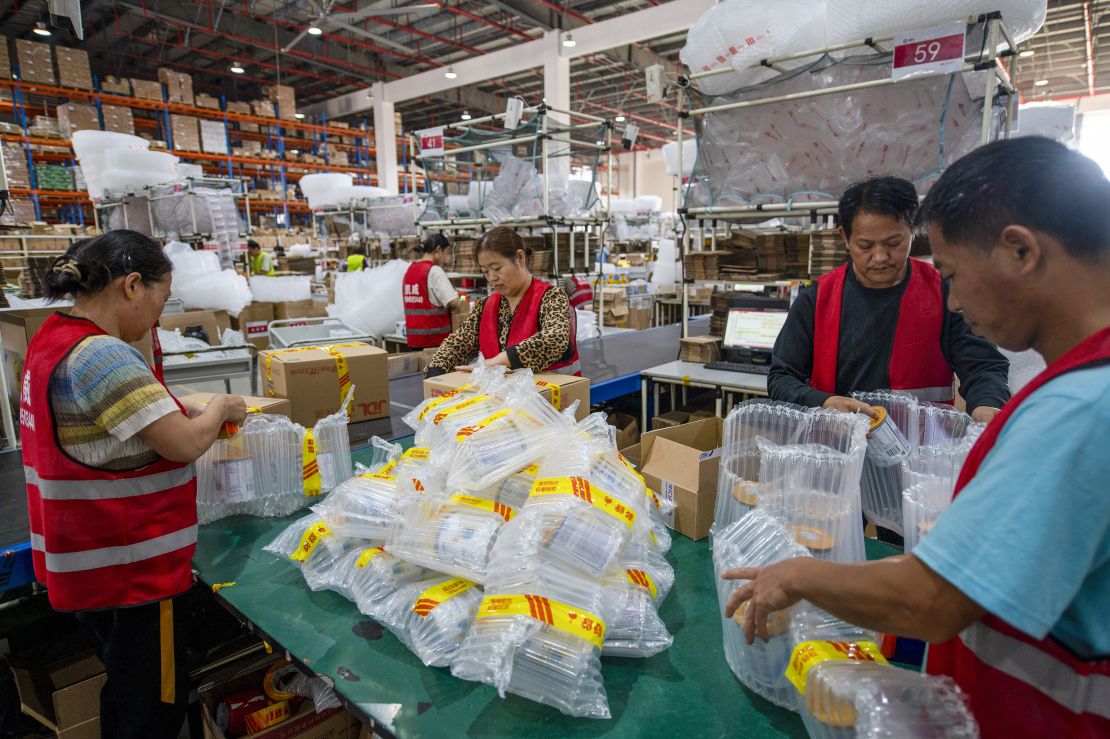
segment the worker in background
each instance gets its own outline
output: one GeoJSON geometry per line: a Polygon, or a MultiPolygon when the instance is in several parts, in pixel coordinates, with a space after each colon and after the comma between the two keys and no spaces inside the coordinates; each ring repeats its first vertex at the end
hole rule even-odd
{"type": "Polygon", "coordinates": [[[425,239],[420,247],[421,258],[409,265],[403,280],[403,297],[405,313],[407,346],[416,349],[439,346],[450,334],[452,329],[451,313],[460,303],[459,296],[443,268],[449,254],[450,244],[442,234],[434,234],[425,239]]]}
{"type": "Polygon", "coordinates": [[[956,498],[912,554],[849,566],[805,557],[762,568],[732,569],[722,574],[726,580],[749,580],[731,595],[724,613],[729,616],[748,600],[745,629],[749,644],[756,633],[767,639],[767,616],[802,600],[867,629],[930,640],[928,671],[952,677],[968,696],[983,737],[1110,737],[1110,627],[1110,507],[1106,499],[1110,474],[1110,266],[1110,182],[1095,162],[1047,138],[1023,137],[982,146],[952,165],[932,188],[917,218],[928,230],[937,267],[949,286],[947,306],[1000,346],[1010,351],[1037,350],[1049,365],[993,419],[971,451],[957,483],[956,498]]]}
{"type": "Polygon", "coordinates": [[[589,309],[592,305],[594,296],[592,287],[587,276],[572,274],[561,279],[560,286],[567,294],[569,303],[573,309],[589,309]]]}
{"type": "Polygon", "coordinates": [[[535,372],[579,373],[575,317],[565,292],[533,277],[528,267],[531,251],[516,232],[508,227],[498,226],[485,233],[476,245],[476,260],[493,293],[478,302],[463,324],[445,340],[425,370],[426,376],[433,377],[470,364],[480,354],[487,364],[504,366],[513,369],[526,367],[535,372]]]}
{"type": "Polygon", "coordinates": [[[349,272],[356,272],[366,270],[366,263],[367,259],[365,246],[352,246],[348,256],[344,271],[349,272]]]}
{"type": "Polygon", "coordinates": [[[987,423],[1009,398],[1007,361],[988,340],[975,335],[961,315],[945,307],[947,289],[935,268],[922,260],[908,258],[913,237],[911,222],[919,202],[913,183],[897,177],[874,177],[850,186],[839,201],[840,230],[851,260],[800,292],[775,343],[768,379],[769,398],[807,406],[877,414],[872,407],[850,397],[851,393],[888,389],[910,391],[923,401],[953,402],[953,370],[960,381],[960,391],[974,420],[987,423]]]}
{"type": "Polygon", "coordinates": [[[101,731],[104,736],[133,738],[176,737],[185,715],[190,687],[177,599],[192,586],[191,560],[197,536],[196,483],[192,463],[208,450],[225,422],[241,423],[247,413],[242,397],[217,396],[204,408],[184,408],[154,375],[140,352],[128,344],[145,336],[159,317],[170,291],[172,265],[158,242],[136,232],[120,230],[78,242],[56,260],[44,280],[50,301],[72,296],[76,302],[68,314],[56,313],[48,318],[30,342],[20,397],[20,421],[34,568],[54,609],[71,612],[95,634],[108,677],[101,696],[101,731]]]}
{"type": "Polygon", "coordinates": [[[250,275],[272,276],[276,274],[273,257],[268,252],[264,252],[256,241],[252,240],[248,240],[248,269],[250,275]]]}

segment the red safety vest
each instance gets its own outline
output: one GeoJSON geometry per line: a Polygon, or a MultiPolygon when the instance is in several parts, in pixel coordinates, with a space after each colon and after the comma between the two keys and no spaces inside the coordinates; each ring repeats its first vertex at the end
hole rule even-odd
{"type": "MultiPolygon", "coordinates": [[[[910,392],[923,401],[952,402],[954,398],[953,385],[953,371],[941,350],[941,337],[945,316],[941,275],[933,266],[912,258],[909,280],[901,300],[889,367],[890,389],[910,392]]],[[[810,386],[827,393],[836,393],[836,377],[843,290],[849,264],[845,264],[819,279],[815,314],[813,367],[810,380],[810,386]]]]}
{"type": "MultiPolygon", "coordinates": [[[[1110,737],[1110,659],[1082,660],[1051,636],[1038,641],[989,613],[952,640],[929,648],[928,672],[951,676],[967,694],[984,737],[1110,737]]],[[[957,494],[970,482],[993,447],[1003,427],[1029,396],[1052,379],[1068,372],[1110,362],[1110,327],[1088,337],[1043,371],[1010,400],[980,436],[964,464],[955,489],[957,494]]]]}
{"type": "Polygon", "coordinates": [[[570,280],[574,289],[569,296],[569,302],[572,308],[576,309],[581,306],[593,304],[593,291],[590,283],[588,279],[576,276],[571,276],[570,280]]]}
{"type": "Polygon", "coordinates": [[[403,282],[403,293],[406,327],[407,345],[414,348],[437,347],[449,336],[452,330],[451,314],[448,308],[436,306],[432,303],[428,286],[428,276],[434,263],[421,260],[413,263],[408,267],[403,282]]]}
{"type": "Polygon", "coordinates": [[[33,561],[36,578],[47,586],[50,604],[60,611],[82,611],[142,604],[182,594],[191,587],[191,561],[197,537],[196,482],[192,466],[161,459],[135,471],[113,472],[87,466],[68,456],[58,444],[49,395],[55,368],[82,339],[106,333],[90,321],[55,313],[45,321],[29,345],[20,401],[20,417],[33,561]]]}
{"type": "MultiPolygon", "coordinates": [[[[552,285],[533,278],[532,282],[519,304],[513,316],[507,343],[504,349],[514,346],[540,332],[540,307],[543,296],[552,285]]],[[[479,337],[479,347],[483,358],[492,358],[503,350],[500,343],[499,310],[502,295],[494,291],[485,301],[481,318],[479,337]]],[[[568,347],[561,360],[540,371],[581,376],[576,339],[576,321],[574,309],[569,308],[570,338],[568,347]]]]}
{"type": "Polygon", "coordinates": [[[158,334],[158,329],[156,325],[151,330],[153,364],[152,371],[156,378],[163,384],[165,384],[164,373],[164,357],[162,348],[158,334]]]}

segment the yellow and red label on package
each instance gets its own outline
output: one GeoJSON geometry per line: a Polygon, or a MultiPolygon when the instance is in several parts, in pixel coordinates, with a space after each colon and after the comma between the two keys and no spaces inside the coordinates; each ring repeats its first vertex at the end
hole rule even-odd
{"type": "Polygon", "coordinates": [[[791,657],[786,670],[786,676],[799,692],[804,695],[809,671],[818,664],[829,661],[844,661],[867,662],[878,664],[888,664],[877,643],[866,641],[855,642],[845,641],[804,641],[797,645],[791,657]]]}
{"type": "Polygon", "coordinates": [[[427,617],[432,610],[443,602],[475,587],[474,583],[463,578],[455,578],[428,588],[418,597],[413,607],[413,612],[420,617],[427,617]]]}
{"type": "Polygon", "coordinates": [[[476,617],[478,621],[488,618],[502,616],[526,616],[551,626],[559,630],[587,641],[600,649],[603,645],[606,626],[603,620],[594,614],[542,596],[526,594],[498,594],[485,596],[480,605],[476,617]]]}
{"type": "Polygon", "coordinates": [[[559,477],[557,478],[539,478],[532,485],[530,496],[561,495],[570,495],[581,499],[631,527],[636,520],[636,513],[627,505],[598,488],[582,477],[559,477]]]}
{"type": "Polygon", "coordinates": [[[451,497],[451,502],[455,504],[466,506],[495,513],[507,522],[514,517],[515,511],[508,505],[477,497],[456,494],[451,497]]]}
{"type": "Polygon", "coordinates": [[[331,534],[326,524],[321,521],[307,528],[303,535],[300,543],[297,548],[290,557],[291,560],[304,562],[307,557],[312,553],[322,540],[331,534]]]}

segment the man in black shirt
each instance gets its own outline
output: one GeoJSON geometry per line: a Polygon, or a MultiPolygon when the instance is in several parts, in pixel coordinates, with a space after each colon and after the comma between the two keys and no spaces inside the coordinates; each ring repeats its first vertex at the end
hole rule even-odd
{"type": "Polygon", "coordinates": [[[988,340],[974,335],[961,315],[947,309],[948,290],[931,264],[908,258],[912,239],[911,221],[919,200],[912,183],[896,177],[877,177],[852,185],[839,201],[841,231],[852,261],[801,291],[775,344],[767,385],[771,399],[875,415],[872,407],[849,397],[852,392],[893,388],[911,391],[924,400],[950,400],[953,370],[960,381],[960,391],[974,420],[988,422],[1009,398],[1007,361],[988,340]]]}

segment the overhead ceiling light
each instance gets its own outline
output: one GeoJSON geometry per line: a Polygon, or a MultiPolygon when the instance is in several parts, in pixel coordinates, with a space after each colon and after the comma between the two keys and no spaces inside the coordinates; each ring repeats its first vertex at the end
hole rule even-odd
{"type": "Polygon", "coordinates": [[[300,153],[298,149],[292,149],[288,152],[292,155],[299,155],[299,153],[300,153]]]}
{"type": "Polygon", "coordinates": [[[318,36],[322,34],[323,32],[321,28],[315,24],[310,24],[306,30],[309,35],[318,36]]]}
{"type": "Polygon", "coordinates": [[[626,118],[623,114],[619,114],[614,118],[615,122],[620,123],[625,122],[626,118]]]}
{"type": "Polygon", "coordinates": [[[242,67],[238,61],[233,61],[229,67],[229,71],[236,74],[243,74],[245,71],[244,67],[242,67]]]}
{"type": "Polygon", "coordinates": [[[1019,58],[1029,58],[1035,55],[1035,51],[1031,49],[1027,49],[1019,52],[1019,58]]]}
{"type": "Polygon", "coordinates": [[[569,48],[576,46],[576,41],[572,37],[571,33],[567,32],[562,41],[562,46],[569,48]]]}
{"type": "Polygon", "coordinates": [[[51,30],[47,27],[46,23],[42,21],[37,21],[32,33],[42,36],[51,36],[52,34],[51,30]]]}
{"type": "Polygon", "coordinates": [[[305,118],[305,114],[300,112],[296,112],[295,114],[294,112],[294,117],[299,120],[303,119],[305,118]]]}
{"type": "Polygon", "coordinates": [[[598,140],[596,143],[597,146],[604,146],[604,141],[598,140]]]}
{"type": "Polygon", "coordinates": [[[1039,79],[1034,82],[1034,85],[1038,87],[1042,87],[1047,85],[1049,84],[1049,80],[1045,79],[1039,79]]]}
{"type": "Polygon", "coordinates": [[[472,119],[472,117],[470,113],[466,110],[464,110],[461,116],[462,121],[468,121],[472,119]]]}
{"type": "Polygon", "coordinates": [[[448,79],[456,79],[458,76],[456,72],[454,71],[453,66],[449,66],[443,75],[448,79]]]}

